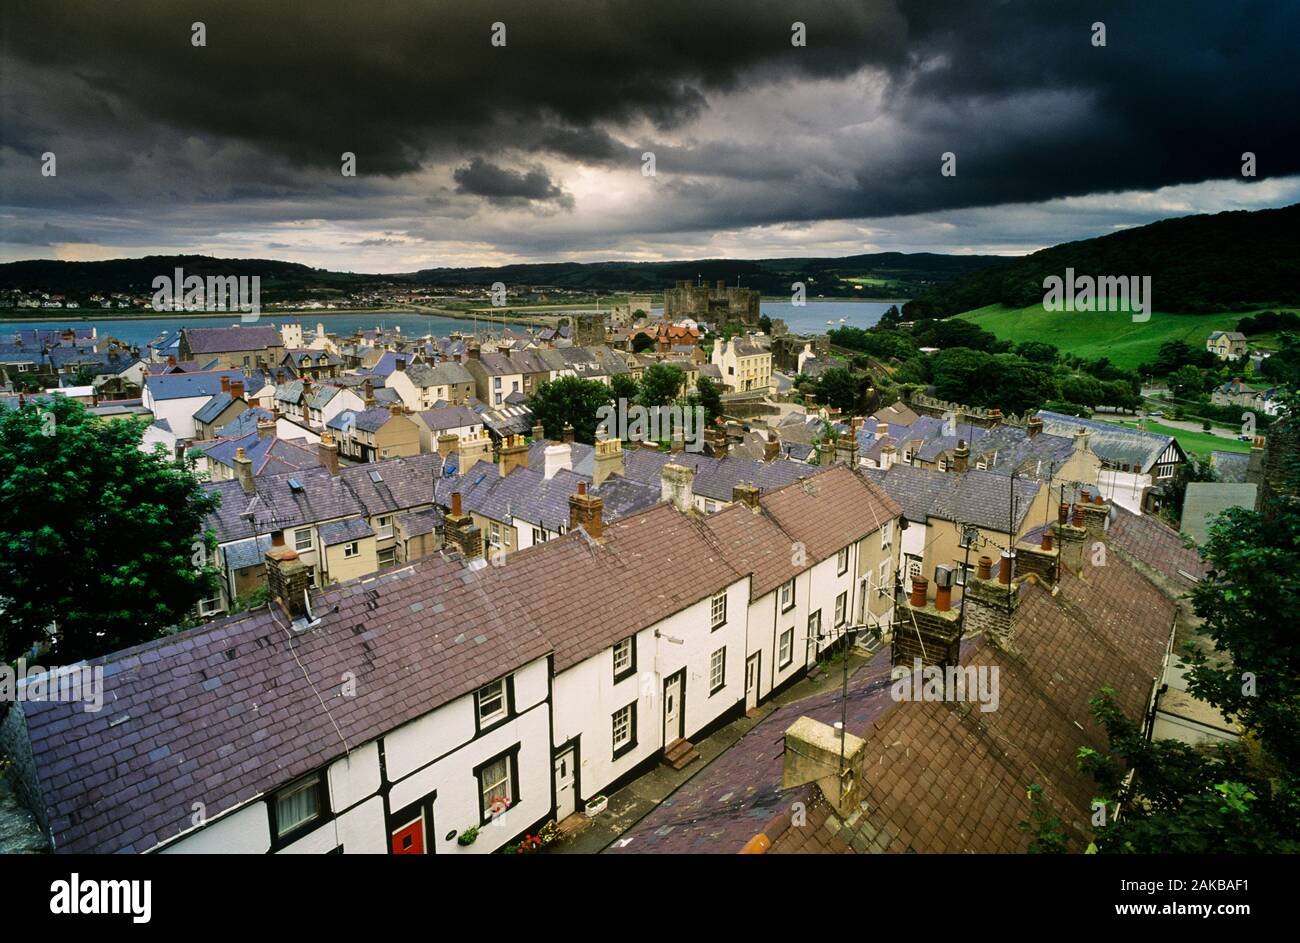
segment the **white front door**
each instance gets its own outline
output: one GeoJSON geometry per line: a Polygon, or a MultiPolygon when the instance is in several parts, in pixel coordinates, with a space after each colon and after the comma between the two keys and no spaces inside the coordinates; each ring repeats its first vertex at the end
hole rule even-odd
{"type": "Polygon", "coordinates": [[[562,821],[576,811],[576,773],[575,769],[576,751],[572,746],[555,756],[554,769],[556,800],[556,822],[562,821]]]}
{"type": "Polygon", "coordinates": [[[757,707],[759,698],[759,672],[761,656],[761,652],[750,655],[746,662],[745,690],[746,700],[746,711],[757,707]]]}
{"type": "Polygon", "coordinates": [[[668,746],[681,737],[681,696],[682,676],[680,673],[673,676],[665,682],[664,705],[664,747],[668,746]]]}

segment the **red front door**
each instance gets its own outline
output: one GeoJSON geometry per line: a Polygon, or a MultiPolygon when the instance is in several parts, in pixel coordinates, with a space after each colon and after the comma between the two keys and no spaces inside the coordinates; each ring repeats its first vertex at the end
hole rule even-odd
{"type": "Polygon", "coordinates": [[[424,854],[423,816],[408,825],[392,833],[392,850],[394,854],[424,854]]]}

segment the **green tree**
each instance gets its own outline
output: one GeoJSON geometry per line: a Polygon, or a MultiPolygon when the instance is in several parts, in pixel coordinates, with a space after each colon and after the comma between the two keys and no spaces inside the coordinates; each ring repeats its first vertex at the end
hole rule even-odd
{"type": "Polygon", "coordinates": [[[856,376],[849,370],[837,367],[825,370],[818,379],[816,390],[817,402],[838,408],[846,412],[851,412],[856,409],[865,380],[856,376]]]}
{"type": "Polygon", "coordinates": [[[716,383],[710,377],[699,377],[696,384],[695,401],[703,407],[707,424],[711,426],[722,413],[721,393],[716,383]]]}
{"type": "Polygon", "coordinates": [[[1300,467],[1294,454],[1284,459],[1282,486],[1262,512],[1232,508],[1217,517],[1201,552],[1209,565],[1207,577],[1192,590],[1193,606],[1213,650],[1189,641],[1184,650],[1189,693],[1212,704],[1244,730],[1240,741],[1199,749],[1178,741],[1148,741],[1141,727],[1122,713],[1109,690],[1093,701],[1093,714],[1107,731],[1112,756],[1085,749],[1079,754],[1080,767],[1094,775],[1108,804],[1122,802],[1123,814],[1096,831],[1096,844],[1102,852],[1300,852],[1300,637],[1293,631],[1290,605],[1300,574],[1300,467]],[[1131,770],[1132,786],[1124,784],[1131,770]]]}
{"type": "Polygon", "coordinates": [[[632,349],[633,353],[641,353],[656,346],[657,340],[653,335],[642,332],[637,334],[633,337],[632,344],[632,349]]]}
{"type": "Polygon", "coordinates": [[[640,387],[630,374],[616,374],[611,377],[610,388],[612,399],[616,402],[621,399],[630,404],[637,401],[640,391],[640,387]]]}
{"type": "Polygon", "coordinates": [[[666,406],[672,404],[677,398],[685,379],[685,375],[681,368],[668,364],[656,363],[650,365],[643,371],[641,383],[641,395],[640,404],[647,407],[666,406]]]}
{"type": "Polygon", "coordinates": [[[0,655],[11,660],[37,643],[52,642],[52,655],[64,663],[97,656],[157,637],[213,592],[215,570],[209,564],[215,544],[210,533],[201,538],[204,516],[217,508],[219,496],[204,490],[187,464],[178,464],[160,450],[148,454],[139,450],[145,424],[139,421],[100,421],[72,398],[57,397],[0,414],[0,593],[0,655]],[[51,625],[56,630],[52,641],[46,631],[51,625]]]}
{"type": "Polygon", "coordinates": [[[542,384],[528,401],[535,421],[543,424],[548,439],[561,439],[565,423],[572,424],[576,441],[593,444],[599,421],[598,412],[600,408],[611,404],[611,389],[599,381],[569,376],[542,384]]]}
{"type": "Polygon", "coordinates": [[[770,335],[772,330],[772,319],[767,314],[761,314],[759,321],[759,329],[765,334],[770,335]]]}

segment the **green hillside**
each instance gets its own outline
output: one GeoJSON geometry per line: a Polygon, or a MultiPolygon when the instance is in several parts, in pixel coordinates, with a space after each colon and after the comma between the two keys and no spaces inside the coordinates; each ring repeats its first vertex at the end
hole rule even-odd
{"type": "Polygon", "coordinates": [[[1003,339],[1018,343],[1033,340],[1055,345],[1063,352],[1090,359],[1105,357],[1121,369],[1133,369],[1142,363],[1154,360],[1161,344],[1178,339],[1194,347],[1203,347],[1209,333],[1215,330],[1234,330],[1237,321],[1253,310],[1209,314],[1172,314],[1153,312],[1149,321],[1134,323],[1129,314],[1113,312],[1047,312],[1038,304],[1017,309],[996,303],[958,315],[1003,339]]]}
{"type": "Polygon", "coordinates": [[[1300,304],[1300,203],[1277,209],[1226,212],[1169,219],[1091,239],[1057,245],[1023,257],[997,262],[936,285],[909,301],[902,312],[907,319],[945,317],[999,303],[1015,309],[1038,303],[1044,295],[1044,279],[1049,276],[1064,277],[1068,267],[1080,276],[1151,276],[1155,304],[1167,312],[1209,313],[1300,304]]]}

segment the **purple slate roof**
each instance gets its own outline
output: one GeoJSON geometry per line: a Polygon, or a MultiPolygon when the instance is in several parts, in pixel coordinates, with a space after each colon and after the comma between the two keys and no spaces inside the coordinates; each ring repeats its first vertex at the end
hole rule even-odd
{"type": "Polygon", "coordinates": [[[34,753],[39,757],[38,786],[57,852],[143,852],[192,828],[192,803],[202,802],[210,819],[344,755],[344,744],[356,747],[481,686],[504,672],[542,657],[552,648],[514,594],[489,590],[492,568],[474,573],[436,556],[410,566],[338,585],[313,600],[321,624],[301,634],[292,633],[279,607],[259,609],[92,661],[104,667],[105,708],[96,714],[70,702],[27,702],[22,705],[34,753]],[[343,697],[337,681],[351,671],[358,681],[355,696],[343,697]]]}
{"type": "Polygon", "coordinates": [[[358,517],[326,523],[320,526],[318,530],[322,546],[331,546],[356,540],[366,537],[374,536],[375,532],[364,519],[358,517]]]}
{"type": "Polygon", "coordinates": [[[262,349],[283,346],[278,330],[271,326],[237,326],[201,328],[184,328],[184,334],[192,353],[197,354],[220,353],[262,349]]]}
{"type": "Polygon", "coordinates": [[[153,399],[158,401],[216,395],[221,392],[221,379],[226,376],[233,382],[245,382],[247,388],[246,378],[240,370],[223,370],[208,372],[195,372],[146,376],[144,382],[153,399]]]}

